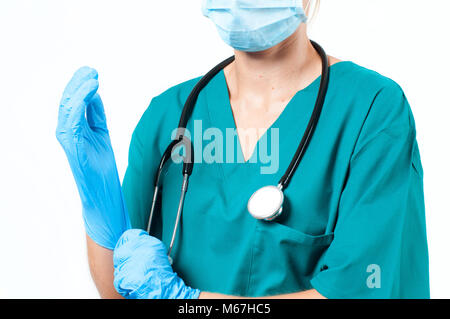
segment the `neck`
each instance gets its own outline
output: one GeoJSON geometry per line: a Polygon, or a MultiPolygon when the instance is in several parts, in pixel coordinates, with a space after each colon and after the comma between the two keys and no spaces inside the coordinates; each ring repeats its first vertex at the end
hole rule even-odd
{"type": "Polygon", "coordinates": [[[231,99],[246,98],[250,98],[254,99],[256,96],[267,101],[273,99],[289,99],[298,91],[306,87],[320,75],[321,69],[321,60],[311,43],[306,34],[306,26],[302,25],[293,35],[283,42],[276,46],[265,51],[251,53],[239,51],[235,52],[236,60],[225,70],[231,99]]]}

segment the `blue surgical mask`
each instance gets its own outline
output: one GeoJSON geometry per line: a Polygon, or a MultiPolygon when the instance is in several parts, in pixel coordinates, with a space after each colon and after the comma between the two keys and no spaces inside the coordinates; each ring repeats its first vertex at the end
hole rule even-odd
{"type": "Polygon", "coordinates": [[[203,14],[214,22],[221,37],[227,44],[237,50],[249,52],[254,52],[263,51],[272,47],[280,43],[289,37],[296,31],[300,24],[306,22],[307,18],[304,11],[302,0],[203,0],[203,14]]]}

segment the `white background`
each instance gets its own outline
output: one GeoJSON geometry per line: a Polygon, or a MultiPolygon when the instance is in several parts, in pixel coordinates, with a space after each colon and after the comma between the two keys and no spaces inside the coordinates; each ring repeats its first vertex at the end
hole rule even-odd
{"type": "MultiPolygon", "coordinates": [[[[221,42],[211,22],[201,16],[200,0],[142,1],[88,0],[0,0],[0,293],[0,297],[41,298],[89,298],[98,296],[89,274],[87,263],[84,232],[78,195],[66,158],[54,135],[60,95],[74,71],[83,64],[95,67],[100,73],[100,92],[104,101],[112,140],[121,177],[126,169],[128,147],[132,131],[153,96],[182,81],[201,75],[233,52],[221,42]]],[[[449,58],[450,4],[448,0],[324,0],[319,14],[310,31],[311,37],[323,45],[330,55],[366,66],[396,80],[403,88],[410,101],[415,116],[424,170],[429,244],[432,298],[450,297],[450,256],[448,247],[450,243],[450,194],[449,190],[450,170],[449,138],[450,104],[449,58]]]]}

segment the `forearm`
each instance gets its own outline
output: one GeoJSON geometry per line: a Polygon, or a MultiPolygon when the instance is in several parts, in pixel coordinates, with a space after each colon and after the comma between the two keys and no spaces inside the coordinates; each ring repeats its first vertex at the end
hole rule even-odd
{"type": "MultiPolygon", "coordinates": [[[[274,296],[258,298],[259,299],[327,299],[321,295],[316,289],[310,289],[312,290],[303,291],[301,292],[274,296]]],[[[199,297],[199,299],[253,299],[255,298],[240,297],[220,294],[214,293],[202,292],[199,297]]]]}
{"type": "Polygon", "coordinates": [[[114,278],[113,255],[113,251],[100,246],[93,241],[88,235],[86,235],[88,256],[89,264],[91,275],[99,293],[101,298],[106,299],[118,299],[122,298],[115,289],[113,284],[114,278]]]}

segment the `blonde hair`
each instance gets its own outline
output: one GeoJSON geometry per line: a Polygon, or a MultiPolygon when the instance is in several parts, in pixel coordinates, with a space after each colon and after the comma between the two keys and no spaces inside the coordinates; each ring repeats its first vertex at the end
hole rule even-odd
{"type": "Polygon", "coordinates": [[[320,4],[320,0],[310,0],[309,6],[307,10],[308,20],[309,22],[313,20],[317,15],[319,10],[320,4]]]}

